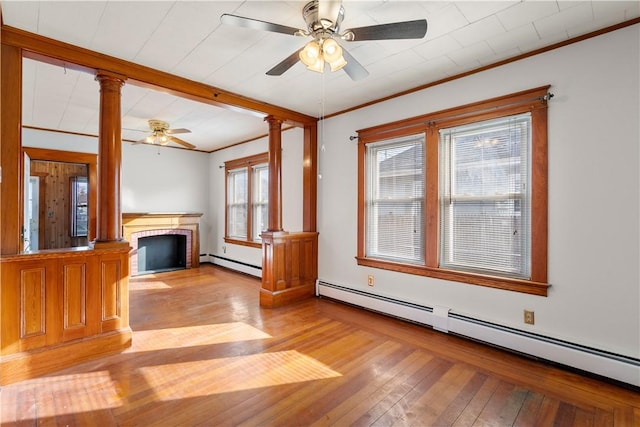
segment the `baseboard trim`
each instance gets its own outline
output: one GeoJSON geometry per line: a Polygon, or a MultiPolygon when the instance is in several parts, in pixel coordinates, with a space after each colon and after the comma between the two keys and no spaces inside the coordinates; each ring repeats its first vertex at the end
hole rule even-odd
{"type": "Polygon", "coordinates": [[[251,264],[212,254],[209,254],[210,262],[215,265],[216,265],[247,274],[260,278],[262,277],[262,270],[261,266],[256,266],[251,264]]]}

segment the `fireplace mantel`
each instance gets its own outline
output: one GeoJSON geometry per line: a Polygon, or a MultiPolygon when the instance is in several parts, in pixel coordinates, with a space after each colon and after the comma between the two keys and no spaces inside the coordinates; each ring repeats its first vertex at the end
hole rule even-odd
{"type": "Polygon", "coordinates": [[[166,234],[174,234],[176,230],[186,230],[189,232],[188,241],[189,242],[187,268],[192,268],[199,267],[199,224],[202,213],[176,212],[129,212],[122,213],[123,235],[124,239],[131,243],[132,249],[130,256],[132,263],[131,273],[134,274],[137,270],[135,261],[137,256],[137,238],[160,233],[162,230],[166,230],[166,234]]]}

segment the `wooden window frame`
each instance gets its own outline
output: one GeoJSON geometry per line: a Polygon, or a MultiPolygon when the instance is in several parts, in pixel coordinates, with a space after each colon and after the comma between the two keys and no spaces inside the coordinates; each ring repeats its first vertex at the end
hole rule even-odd
{"type": "Polygon", "coordinates": [[[548,193],[547,101],[550,86],[544,86],[504,96],[357,131],[359,138],[358,155],[358,241],[356,261],[358,265],[476,285],[543,296],[547,296],[548,193]],[[531,170],[531,279],[511,278],[444,269],[439,267],[439,174],[439,129],[518,114],[530,111],[532,125],[531,170]],[[425,238],[424,242],[425,262],[419,265],[371,258],[366,256],[366,150],[367,144],[417,133],[425,133],[425,238]]]}
{"type": "Polygon", "coordinates": [[[254,166],[262,164],[268,163],[268,152],[232,160],[225,162],[225,234],[224,241],[227,243],[258,248],[262,248],[262,241],[253,241],[253,226],[252,222],[253,210],[253,194],[252,189],[253,183],[252,170],[254,166]],[[228,181],[229,171],[242,168],[247,168],[247,187],[247,236],[246,240],[229,237],[228,228],[228,181]]]}

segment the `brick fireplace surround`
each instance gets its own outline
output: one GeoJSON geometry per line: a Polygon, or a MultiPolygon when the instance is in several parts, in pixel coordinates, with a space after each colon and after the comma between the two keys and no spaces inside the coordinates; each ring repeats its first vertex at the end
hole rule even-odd
{"type": "Polygon", "coordinates": [[[187,247],[186,256],[186,268],[194,268],[199,266],[199,223],[202,213],[122,213],[123,237],[129,242],[131,247],[130,255],[130,275],[136,275],[138,272],[138,258],[137,254],[139,238],[159,235],[176,234],[185,235],[187,247]]]}

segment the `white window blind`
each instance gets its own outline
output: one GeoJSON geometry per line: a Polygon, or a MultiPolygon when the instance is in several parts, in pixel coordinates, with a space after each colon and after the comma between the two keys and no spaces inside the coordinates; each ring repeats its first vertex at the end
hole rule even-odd
{"type": "Polygon", "coordinates": [[[528,113],[479,122],[440,131],[440,161],[439,166],[440,184],[440,267],[450,269],[521,278],[530,278],[530,174],[531,116],[528,113]]]}
{"type": "Polygon", "coordinates": [[[228,171],[227,182],[227,233],[229,238],[243,239],[247,239],[247,219],[248,195],[247,168],[239,168],[228,171]]]}
{"type": "Polygon", "coordinates": [[[253,173],[252,194],[253,198],[252,207],[252,215],[253,241],[261,241],[261,233],[267,229],[268,223],[268,164],[262,164],[253,166],[253,173]]]}
{"type": "Polygon", "coordinates": [[[424,136],[422,134],[367,144],[367,170],[368,168],[366,211],[366,256],[385,259],[417,264],[424,262],[424,164],[424,136]]]}

